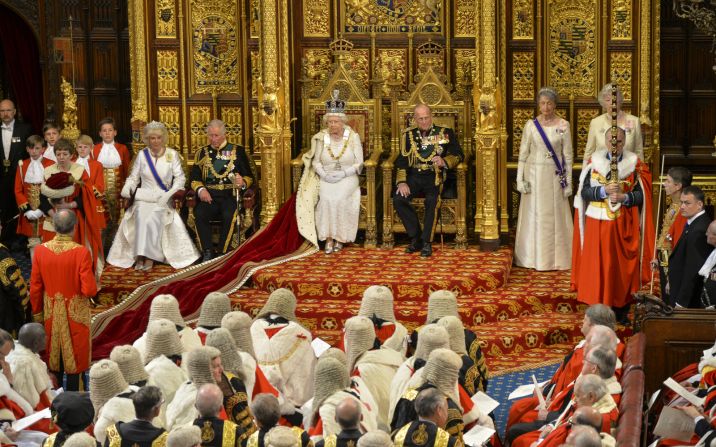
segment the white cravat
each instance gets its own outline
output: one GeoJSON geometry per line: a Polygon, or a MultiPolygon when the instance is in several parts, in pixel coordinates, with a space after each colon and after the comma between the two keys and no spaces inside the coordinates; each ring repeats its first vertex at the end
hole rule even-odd
{"type": "Polygon", "coordinates": [[[14,120],[9,124],[2,124],[2,140],[5,159],[8,160],[10,155],[10,151],[12,140],[12,136],[14,128],[14,120]]]}
{"type": "Polygon", "coordinates": [[[111,169],[119,167],[121,164],[121,158],[115,146],[113,141],[113,143],[109,144],[104,143],[100,152],[96,160],[102,164],[104,168],[111,168],[111,169]]]}
{"type": "Polygon", "coordinates": [[[37,160],[29,159],[30,164],[29,164],[24,180],[25,183],[37,184],[41,184],[44,179],[44,167],[42,164],[42,157],[39,157],[37,160]]]}
{"type": "Polygon", "coordinates": [[[716,264],[716,249],[714,249],[709,256],[702,267],[699,271],[699,275],[703,276],[704,278],[708,278],[712,269],[716,264]]]}
{"type": "Polygon", "coordinates": [[[48,145],[48,146],[43,155],[43,157],[50,160],[54,162],[58,162],[54,152],[54,146],[48,145]]]}
{"type": "Polygon", "coordinates": [[[91,175],[88,160],[89,157],[78,157],[76,161],[76,163],[84,167],[84,168],[88,175],[89,176],[91,175]]]}

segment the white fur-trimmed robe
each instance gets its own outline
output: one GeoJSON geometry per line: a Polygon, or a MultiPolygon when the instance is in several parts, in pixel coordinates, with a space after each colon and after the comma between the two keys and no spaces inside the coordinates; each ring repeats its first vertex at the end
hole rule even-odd
{"type": "MultiPolygon", "coordinates": [[[[361,408],[361,415],[360,428],[364,433],[378,429],[377,408],[371,408],[369,404],[364,400],[362,395],[360,401],[356,396],[345,390],[341,390],[336,392],[323,401],[318,412],[322,422],[323,431],[322,438],[335,434],[340,433],[341,427],[335,419],[335,412],[337,405],[347,398],[358,402],[361,408]]],[[[313,437],[314,443],[317,441],[313,437]]]]}
{"type": "Polygon", "coordinates": [[[259,318],[251,325],[251,334],[257,362],[267,379],[285,398],[287,402],[296,407],[300,407],[313,396],[313,377],[316,360],[315,354],[311,346],[312,337],[310,332],[299,324],[291,321],[269,339],[265,329],[281,327],[276,325],[270,326],[265,319],[259,318]]]}
{"type": "Polygon", "coordinates": [[[48,373],[47,366],[42,360],[38,354],[17,343],[14,350],[7,356],[7,361],[10,365],[13,375],[13,387],[29,404],[32,408],[36,408],[43,393],[47,393],[48,398],[50,401],[52,396],[48,392],[51,388],[52,383],[48,373]]]}
{"type": "Polygon", "coordinates": [[[388,415],[390,404],[390,388],[391,382],[397,370],[403,361],[402,356],[397,352],[391,349],[385,348],[371,350],[364,353],[359,357],[354,367],[353,376],[359,376],[365,383],[370,393],[375,400],[378,410],[378,420],[387,425],[389,424],[388,415]]]}
{"type": "Polygon", "coordinates": [[[166,425],[165,429],[168,431],[180,426],[191,425],[196,418],[200,416],[194,405],[196,400],[196,395],[198,390],[196,386],[193,382],[184,382],[177,390],[171,403],[168,405],[166,413],[166,425]]]}
{"type": "Polygon", "coordinates": [[[155,358],[144,367],[149,376],[146,384],[159,387],[164,398],[164,403],[162,404],[159,416],[153,421],[155,425],[162,428],[166,427],[166,411],[168,406],[173,400],[176,392],[181,385],[189,379],[184,371],[172,361],[162,354],[161,356],[155,358]]]}
{"type": "Polygon", "coordinates": [[[413,375],[414,373],[414,363],[416,359],[414,355],[404,361],[397,370],[390,384],[390,402],[389,407],[388,420],[392,421],[393,415],[396,405],[407,389],[408,383],[413,375]]]}
{"type": "MultiPolygon", "coordinates": [[[[108,427],[119,422],[130,422],[136,418],[133,402],[130,398],[115,396],[106,402],[99,410],[96,421],[94,425],[94,437],[102,446],[106,438],[106,431],[108,427]]],[[[131,390],[127,389],[121,395],[131,390]]]]}

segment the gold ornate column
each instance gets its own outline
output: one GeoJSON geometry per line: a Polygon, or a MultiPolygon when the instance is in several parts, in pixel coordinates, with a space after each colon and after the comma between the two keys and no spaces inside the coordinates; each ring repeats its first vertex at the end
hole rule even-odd
{"type": "Polygon", "coordinates": [[[265,0],[260,2],[261,29],[260,34],[261,75],[258,90],[259,123],[256,132],[256,145],[261,157],[261,185],[263,202],[261,216],[262,226],[268,223],[276,214],[279,207],[291,193],[290,173],[291,139],[290,120],[290,93],[289,84],[290,76],[289,55],[288,0],[265,0]]]}
{"type": "Polygon", "coordinates": [[[147,65],[146,47],[147,43],[144,2],[143,0],[128,0],[128,19],[130,51],[132,111],[131,121],[132,127],[132,146],[135,152],[141,149],[142,145],[141,136],[141,129],[148,120],[148,116],[147,65]]]}
{"type": "Polygon", "coordinates": [[[473,94],[477,117],[475,138],[476,150],[476,173],[477,203],[475,221],[475,230],[479,235],[481,249],[489,251],[496,250],[500,244],[498,211],[499,211],[500,190],[506,188],[506,180],[500,173],[500,152],[503,148],[502,127],[502,118],[504,114],[498,76],[498,63],[497,14],[498,6],[496,0],[478,2],[476,16],[478,27],[476,38],[476,53],[482,56],[477,68],[473,94]]]}

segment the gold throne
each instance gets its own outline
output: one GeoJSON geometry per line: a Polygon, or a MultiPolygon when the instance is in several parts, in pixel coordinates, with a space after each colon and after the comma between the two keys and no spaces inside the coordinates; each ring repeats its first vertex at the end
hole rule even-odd
{"type": "Polygon", "coordinates": [[[301,154],[291,161],[292,170],[293,190],[297,190],[303,167],[302,156],[310,147],[311,137],[321,129],[322,118],[325,113],[326,101],[331,98],[331,93],[335,90],[340,91],[339,98],[346,102],[347,123],[360,137],[364,155],[364,168],[359,177],[361,193],[359,224],[358,228],[365,231],[365,247],[376,247],[378,236],[377,208],[378,202],[378,191],[380,186],[378,165],[382,149],[381,122],[381,97],[379,93],[382,85],[379,79],[372,80],[373,99],[371,98],[367,88],[352,77],[350,66],[345,59],[353,47],[352,43],[344,39],[338,39],[330,43],[329,47],[334,56],[333,71],[317,89],[311,89],[313,82],[304,74],[302,81],[302,122],[303,148],[301,154]]]}
{"type": "MultiPolygon", "coordinates": [[[[439,44],[429,41],[419,46],[417,52],[422,63],[416,75],[407,100],[403,101],[398,99],[397,89],[391,93],[392,124],[391,153],[382,165],[383,181],[383,248],[392,248],[395,242],[393,233],[405,233],[405,229],[393,206],[394,183],[395,175],[394,163],[400,152],[401,140],[405,138],[403,132],[414,125],[413,118],[413,108],[420,103],[428,105],[432,109],[433,122],[438,125],[452,128],[456,134],[464,153],[464,160],[455,168],[455,172],[449,176],[442,193],[434,233],[455,234],[455,244],[457,248],[467,248],[467,186],[468,168],[472,155],[472,113],[470,101],[454,100],[446,81],[446,77],[440,70],[444,50],[439,44]]],[[[424,198],[414,198],[412,201],[422,225],[424,213],[424,198]]],[[[391,81],[386,82],[391,86],[391,81]]]]}

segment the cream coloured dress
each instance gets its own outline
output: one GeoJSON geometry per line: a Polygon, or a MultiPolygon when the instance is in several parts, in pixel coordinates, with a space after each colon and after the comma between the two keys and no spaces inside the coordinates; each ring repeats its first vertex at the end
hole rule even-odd
{"type": "Polygon", "coordinates": [[[165,192],[158,184],[151,171],[143,151],[138,153],[122,191],[122,197],[128,197],[131,192],[135,192],[134,202],[124,215],[107,258],[110,264],[124,268],[131,267],[137,256],[144,256],[155,261],[168,263],[175,268],[182,268],[190,265],[199,258],[199,253],[192,242],[179,215],[170,204],[173,194],[179,190],[184,189],[185,177],[179,153],[168,147],[162,156],[157,159],[151,158],[162,181],[169,190],[165,192]]]}
{"type": "Polygon", "coordinates": [[[312,161],[313,169],[317,171],[323,170],[327,173],[344,170],[352,166],[355,170],[355,174],[349,175],[333,184],[321,179],[318,194],[319,198],[315,210],[315,216],[318,239],[323,240],[331,238],[343,243],[355,241],[358,227],[360,208],[360,188],[358,175],[361,171],[363,164],[363,152],[359,136],[346,125],[347,134],[347,140],[334,141],[329,139],[332,156],[325,144],[327,132],[323,130],[314,136],[311,144],[316,146],[312,161]],[[347,143],[346,150],[342,151],[345,142],[347,143]]]}
{"type": "MultiPolygon", "coordinates": [[[[584,157],[584,165],[588,162],[591,155],[597,150],[606,149],[606,143],[605,134],[612,126],[611,117],[607,112],[591,120],[584,157]]],[[[643,142],[639,118],[626,112],[623,117],[624,121],[619,123],[620,127],[625,128],[626,140],[624,144],[624,150],[636,153],[640,160],[644,161],[643,142]]]]}
{"type": "MultiPolygon", "coordinates": [[[[520,149],[517,180],[519,189],[525,189],[520,183],[529,184],[529,193],[521,193],[515,244],[515,264],[520,267],[533,268],[537,270],[566,270],[571,268],[571,256],[573,224],[569,201],[559,182],[559,177],[555,174],[556,166],[533,121],[529,119],[524,128],[520,149]]],[[[573,156],[569,123],[563,119],[557,125],[543,128],[555,152],[560,159],[564,156],[564,163],[569,184],[566,190],[571,191],[571,176],[573,156]]]]}

